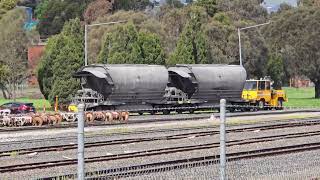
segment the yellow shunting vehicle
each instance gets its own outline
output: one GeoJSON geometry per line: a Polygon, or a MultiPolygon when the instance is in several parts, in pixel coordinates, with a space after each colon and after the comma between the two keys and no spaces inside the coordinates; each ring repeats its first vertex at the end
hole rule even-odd
{"type": "Polygon", "coordinates": [[[286,94],[284,90],[276,90],[271,88],[271,81],[267,79],[263,79],[259,80],[247,80],[244,87],[242,94],[242,98],[247,101],[252,105],[256,105],[260,109],[272,108],[281,109],[283,108],[283,102],[287,102],[288,100],[286,96],[286,94]]]}

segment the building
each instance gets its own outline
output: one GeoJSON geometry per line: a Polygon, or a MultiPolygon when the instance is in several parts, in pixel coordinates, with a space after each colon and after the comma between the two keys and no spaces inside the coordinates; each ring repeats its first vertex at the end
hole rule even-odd
{"type": "Polygon", "coordinates": [[[45,43],[37,43],[39,44],[30,45],[28,48],[28,70],[30,75],[28,79],[28,85],[32,86],[36,86],[38,85],[37,76],[37,67],[40,61],[42,55],[43,55],[45,47],[45,43]]]}

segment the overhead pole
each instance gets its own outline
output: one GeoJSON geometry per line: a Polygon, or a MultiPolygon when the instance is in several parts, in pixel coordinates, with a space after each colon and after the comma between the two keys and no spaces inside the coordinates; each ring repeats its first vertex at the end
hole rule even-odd
{"type": "Polygon", "coordinates": [[[85,27],[84,40],[85,41],[84,50],[85,55],[84,64],[86,67],[89,64],[88,59],[88,32],[90,27],[96,26],[107,25],[111,25],[120,23],[124,23],[128,21],[125,20],[121,20],[123,21],[108,22],[104,23],[98,23],[87,25],[86,23],[85,27]]]}
{"type": "Polygon", "coordinates": [[[272,22],[270,20],[269,22],[255,25],[250,26],[242,28],[239,28],[237,29],[238,33],[239,49],[239,62],[240,66],[243,66],[242,54],[241,41],[241,30],[245,30],[247,29],[254,28],[269,24],[272,22]]]}

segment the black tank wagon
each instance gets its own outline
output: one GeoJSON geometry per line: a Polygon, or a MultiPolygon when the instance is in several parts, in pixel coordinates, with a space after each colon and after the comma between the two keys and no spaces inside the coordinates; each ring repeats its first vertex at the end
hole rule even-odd
{"type": "Polygon", "coordinates": [[[236,101],[240,99],[242,91],[246,78],[246,73],[245,69],[241,66],[235,65],[226,65],[204,64],[194,64],[192,65],[177,65],[173,67],[168,68],[170,80],[169,86],[171,86],[181,90],[182,91],[187,94],[188,98],[194,101],[205,102],[219,102],[221,98],[225,98],[229,101],[236,101]]]}
{"type": "Polygon", "coordinates": [[[76,97],[78,102],[83,101],[87,102],[87,107],[95,110],[124,109],[134,112],[148,112],[153,113],[161,111],[165,114],[175,111],[179,112],[187,111],[191,112],[202,107],[217,106],[221,98],[225,98],[230,103],[241,100],[241,94],[246,78],[246,71],[242,66],[232,65],[214,65],[210,64],[194,65],[178,65],[167,68],[160,65],[132,65],[128,64],[122,65],[99,64],[82,67],[74,76],[81,79],[82,88],[76,97]]]}
{"type": "Polygon", "coordinates": [[[102,109],[151,109],[153,105],[163,103],[163,98],[168,80],[168,74],[165,66],[155,65],[126,65],[128,64],[120,65],[101,64],[99,65],[91,65],[83,67],[75,74],[75,77],[81,78],[82,89],[78,94],[77,99],[86,101],[89,108],[102,109]]]}

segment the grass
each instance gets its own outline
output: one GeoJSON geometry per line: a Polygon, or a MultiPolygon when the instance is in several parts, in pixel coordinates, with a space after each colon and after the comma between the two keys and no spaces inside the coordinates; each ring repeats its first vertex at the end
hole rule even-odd
{"type": "Polygon", "coordinates": [[[291,107],[320,107],[320,99],[315,99],[315,92],[314,87],[304,88],[291,88],[287,87],[283,89],[286,91],[288,99],[288,102],[286,102],[285,101],[284,106],[291,107]]]}
{"type": "MultiPolygon", "coordinates": [[[[49,101],[42,99],[36,99],[24,98],[23,98],[16,99],[16,102],[22,102],[29,103],[33,103],[34,106],[37,110],[38,111],[42,110],[44,105],[45,105],[46,109],[48,109],[48,111],[51,107],[50,103],[49,102],[49,101]]],[[[13,100],[11,99],[2,99],[1,97],[0,101],[0,105],[1,105],[8,102],[13,102],[13,100]]]]}

